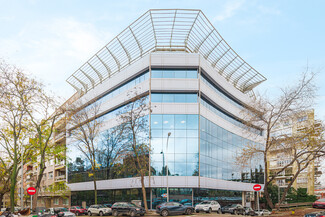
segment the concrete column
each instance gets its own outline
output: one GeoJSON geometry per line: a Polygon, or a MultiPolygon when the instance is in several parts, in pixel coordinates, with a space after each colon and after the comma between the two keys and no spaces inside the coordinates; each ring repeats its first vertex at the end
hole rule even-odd
{"type": "Polygon", "coordinates": [[[242,191],[242,206],[245,206],[246,204],[246,200],[245,196],[246,192],[244,191],[242,191]]]}

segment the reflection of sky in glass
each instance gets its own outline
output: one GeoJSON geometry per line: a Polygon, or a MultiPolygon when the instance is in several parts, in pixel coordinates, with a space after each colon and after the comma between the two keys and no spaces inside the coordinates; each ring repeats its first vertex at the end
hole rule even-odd
{"type": "MultiPolygon", "coordinates": [[[[201,176],[215,178],[221,178],[227,180],[237,180],[237,181],[241,179],[241,172],[239,168],[235,163],[235,159],[236,155],[246,144],[254,142],[227,131],[205,118],[201,116],[201,120],[200,155],[200,161],[201,176]]],[[[262,160],[258,160],[253,167],[259,168],[261,164],[262,160]]],[[[245,170],[250,171],[250,167],[245,170]]]]}

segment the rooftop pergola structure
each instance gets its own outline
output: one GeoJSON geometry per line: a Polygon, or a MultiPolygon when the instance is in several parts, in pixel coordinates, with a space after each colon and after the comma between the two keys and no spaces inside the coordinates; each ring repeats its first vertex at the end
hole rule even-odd
{"type": "Polygon", "coordinates": [[[267,79],[258,72],[240,57],[228,44],[222,37],[206,17],[201,10],[179,9],[153,9],[148,11],[131,24],[92,57],[69,77],[67,81],[75,90],[82,94],[86,93],[104,80],[119,72],[126,67],[151,52],[160,51],[181,51],[191,53],[198,53],[204,57],[211,65],[214,69],[235,87],[244,93],[248,92],[267,79]]]}

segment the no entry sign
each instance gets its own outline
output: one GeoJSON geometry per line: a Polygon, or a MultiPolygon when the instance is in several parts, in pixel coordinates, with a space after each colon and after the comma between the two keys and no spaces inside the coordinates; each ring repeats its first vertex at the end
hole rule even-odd
{"type": "Polygon", "coordinates": [[[256,191],[260,191],[262,187],[260,186],[262,185],[257,184],[253,186],[253,189],[256,191]]]}
{"type": "Polygon", "coordinates": [[[27,189],[27,193],[30,195],[32,195],[36,194],[36,189],[34,187],[30,187],[27,189]]]}

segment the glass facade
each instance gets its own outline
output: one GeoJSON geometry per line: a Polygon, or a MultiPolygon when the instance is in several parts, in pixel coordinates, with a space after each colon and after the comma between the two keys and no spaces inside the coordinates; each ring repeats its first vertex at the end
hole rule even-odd
{"type": "Polygon", "coordinates": [[[155,114],[151,116],[151,175],[157,176],[166,175],[166,166],[168,161],[168,174],[172,176],[198,176],[198,115],[179,115],[155,114]],[[167,133],[171,133],[169,139],[167,133]],[[167,137],[168,139],[168,148],[167,145],[167,137]]]}
{"type": "Polygon", "coordinates": [[[196,93],[191,94],[183,93],[152,93],[151,96],[151,102],[158,103],[197,103],[198,99],[196,98],[198,97],[196,93]]]}
{"type": "Polygon", "coordinates": [[[237,126],[244,129],[259,135],[262,135],[262,131],[246,125],[240,121],[222,111],[222,110],[213,105],[207,100],[203,98],[201,100],[201,104],[208,109],[220,117],[237,126]]]}
{"type": "Polygon", "coordinates": [[[264,179],[264,174],[262,161],[257,162],[253,168],[250,168],[244,171],[241,171],[235,161],[236,159],[236,154],[238,154],[245,145],[254,143],[257,145],[259,144],[252,141],[234,134],[215,124],[209,120],[201,116],[200,121],[200,176],[206,177],[227,180],[244,182],[263,183],[264,179]]]}
{"type": "MultiPolygon", "coordinates": [[[[148,175],[155,176],[170,176],[198,176],[217,179],[251,183],[264,183],[264,173],[261,161],[254,162],[251,167],[241,170],[235,161],[236,155],[246,144],[255,142],[241,137],[226,130],[199,114],[150,114],[150,127],[147,134],[150,135],[150,159],[151,165],[148,164],[148,175]]],[[[169,196],[171,200],[194,205],[204,200],[218,200],[220,204],[241,202],[241,192],[214,189],[170,188],[169,196]]],[[[97,161],[99,165],[95,172],[97,180],[138,177],[136,171],[122,169],[131,159],[122,159],[110,164],[105,157],[107,150],[105,144],[111,129],[101,133],[97,140],[97,147],[99,152],[97,161]]],[[[220,117],[229,122],[244,129],[249,129],[246,125],[215,106],[206,99],[199,99],[197,93],[168,93],[152,92],[151,97],[151,103],[200,103],[220,117]]],[[[92,181],[93,177],[89,175],[90,165],[87,159],[70,143],[68,150],[70,161],[68,169],[68,183],[74,183],[92,181]]],[[[141,189],[124,189],[120,190],[100,190],[98,194],[98,203],[102,204],[120,201],[142,200],[141,189]]],[[[198,79],[198,69],[152,69],[152,78],[187,78],[198,79]]],[[[148,71],[131,80],[100,98],[98,102],[102,103],[148,79],[149,75],[148,71]]],[[[166,192],[166,188],[147,189],[147,203],[153,207],[167,200],[161,196],[166,192]]],[[[72,192],[72,205],[80,205],[82,201],[86,201],[88,205],[94,202],[93,191],[72,192]]],[[[236,107],[243,109],[241,104],[230,98],[210,81],[202,77],[203,82],[236,107]]],[[[101,118],[106,121],[115,117],[127,108],[127,104],[103,115],[101,118]]],[[[251,131],[261,135],[259,130],[252,127],[251,131]]],[[[144,117],[149,121],[149,116],[144,117]]]]}
{"type": "Polygon", "coordinates": [[[192,79],[198,78],[198,74],[197,69],[154,69],[154,67],[151,71],[152,75],[150,76],[153,78],[194,78],[192,79]]]}

